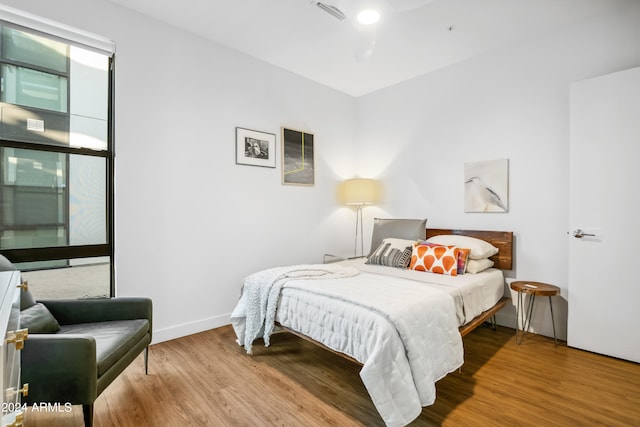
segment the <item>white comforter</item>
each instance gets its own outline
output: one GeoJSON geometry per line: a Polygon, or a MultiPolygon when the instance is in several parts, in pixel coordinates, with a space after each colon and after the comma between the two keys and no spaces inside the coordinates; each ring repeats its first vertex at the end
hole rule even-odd
{"type": "Polygon", "coordinates": [[[252,354],[251,348],[253,341],[262,335],[266,346],[269,346],[270,338],[274,328],[274,321],[282,287],[291,280],[304,280],[333,279],[349,277],[358,274],[358,270],[350,267],[345,267],[336,264],[332,265],[301,265],[285,267],[276,267],[258,272],[246,278],[244,282],[241,298],[231,317],[238,325],[236,329],[239,344],[244,345],[248,354],[252,354]]]}
{"type": "MultiPolygon", "coordinates": [[[[420,415],[422,407],[435,403],[435,382],[463,364],[462,340],[458,331],[455,308],[452,296],[414,281],[366,273],[360,273],[352,277],[342,278],[315,278],[311,280],[288,279],[277,296],[270,292],[265,293],[279,299],[275,320],[363,363],[360,376],[382,418],[388,426],[404,426],[420,415]]],[[[260,305],[250,304],[242,297],[231,319],[240,343],[245,343],[246,317],[261,311],[260,305]]],[[[272,283],[263,283],[272,290],[272,283]]],[[[316,268],[332,268],[327,265],[316,268]]]]}

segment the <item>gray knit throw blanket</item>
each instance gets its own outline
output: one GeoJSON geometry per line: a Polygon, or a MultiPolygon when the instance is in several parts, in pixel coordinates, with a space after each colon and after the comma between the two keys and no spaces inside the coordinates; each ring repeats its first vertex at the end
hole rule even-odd
{"type": "Polygon", "coordinates": [[[311,264],[272,268],[255,273],[247,277],[244,282],[243,291],[246,301],[246,317],[244,341],[244,346],[248,354],[252,354],[252,342],[259,337],[262,331],[265,346],[269,346],[270,340],[275,324],[275,315],[279,300],[281,290],[284,284],[291,280],[337,279],[355,276],[360,273],[357,269],[336,264],[311,264]]]}

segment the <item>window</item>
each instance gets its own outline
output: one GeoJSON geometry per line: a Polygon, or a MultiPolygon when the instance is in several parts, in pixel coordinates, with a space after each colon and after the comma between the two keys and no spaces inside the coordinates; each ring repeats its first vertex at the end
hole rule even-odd
{"type": "Polygon", "coordinates": [[[113,259],[113,173],[112,108],[113,52],[101,50],[73,40],[0,20],[0,252],[17,265],[36,298],[114,296],[113,259]]]}

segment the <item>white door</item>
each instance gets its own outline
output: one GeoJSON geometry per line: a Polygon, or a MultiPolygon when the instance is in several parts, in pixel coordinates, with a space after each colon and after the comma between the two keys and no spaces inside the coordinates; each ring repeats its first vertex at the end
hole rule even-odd
{"type": "Polygon", "coordinates": [[[640,236],[640,67],[575,83],[571,85],[570,156],[570,193],[568,315],[568,345],[575,347],[640,363],[640,236]],[[584,237],[573,237],[574,232],[580,229],[584,237]]]}

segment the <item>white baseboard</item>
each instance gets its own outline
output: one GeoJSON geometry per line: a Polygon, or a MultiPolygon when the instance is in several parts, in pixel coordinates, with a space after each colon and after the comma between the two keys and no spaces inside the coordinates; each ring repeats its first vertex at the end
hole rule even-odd
{"type": "Polygon", "coordinates": [[[162,342],[171,340],[223,326],[230,324],[230,313],[221,315],[193,322],[186,323],[165,328],[153,331],[153,339],[151,344],[156,344],[162,342]]]}

